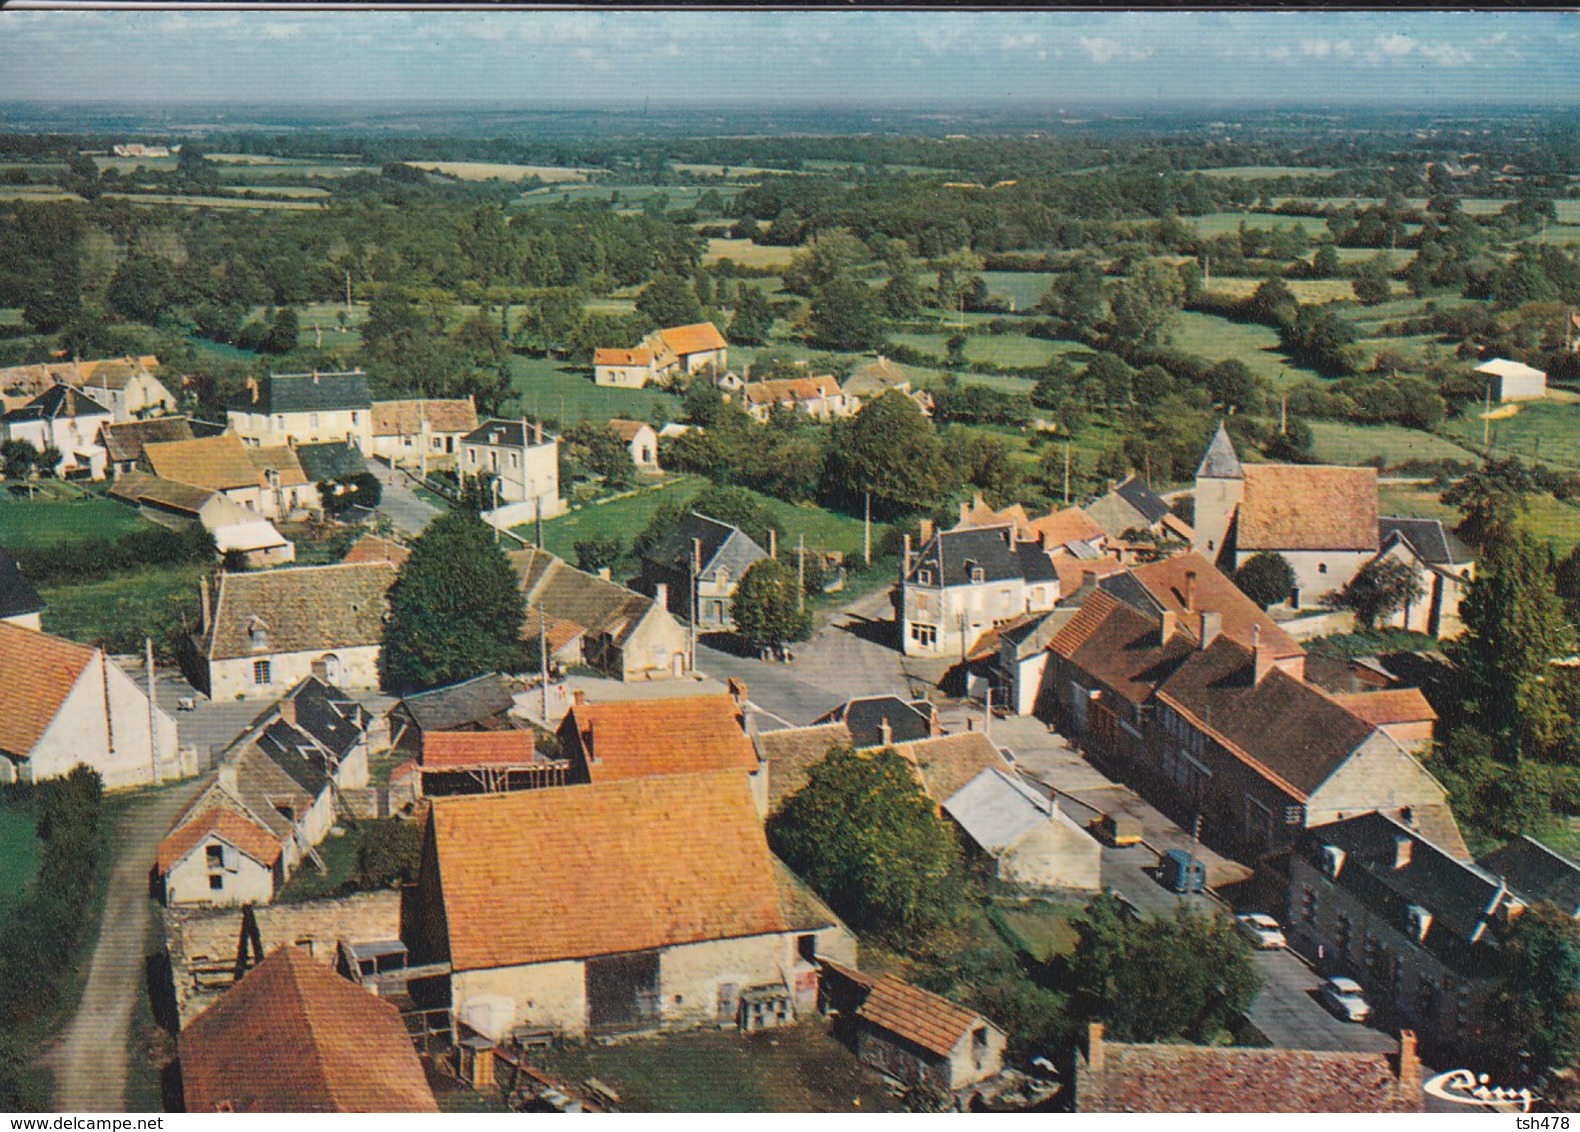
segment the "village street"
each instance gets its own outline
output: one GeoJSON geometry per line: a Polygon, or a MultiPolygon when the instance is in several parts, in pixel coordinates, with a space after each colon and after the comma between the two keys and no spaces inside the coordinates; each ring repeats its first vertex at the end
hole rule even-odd
{"type": "Polygon", "coordinates": [[[377,510],[379,514],[389,518],[393,525],[408,537],[419,534],[441,511],[415,494],[405,473],[393,469],[381,459],[369,459],[366,465],[381,485],[382,497],[377,510]]]}

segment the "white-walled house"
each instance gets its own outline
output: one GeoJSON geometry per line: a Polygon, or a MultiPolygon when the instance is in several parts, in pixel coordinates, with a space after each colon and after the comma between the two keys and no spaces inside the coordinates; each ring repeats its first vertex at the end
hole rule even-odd
{"type": "Polygon", "coordinates": [[[104,651],[6,622],[0,622],[0,782],[36,782],[64,776],[81,764],[98,772],[106,789],[136,786],[196,773],[181,766],[174,720],[157,706],[151,707],[144,691],[104,651]]]}
{"type": "Polygon", "coordinates": [[[113,421],[112,412],[75,390],[58,384],[0,418],[0,439],[26,442],[40,452],[52,446],[63,455],[56,471],[64,478],[103,479],[108,472],[108,453],[99,442],[100,429],[113,421]]]}
{"type": "Polygon", "coordinates": [[[1060,595],[1059,576],[1046,550],[1038,542],[1018,541],[1014,523],[999,526],[963,528],[931,534],[913,557],[907,549],[898,587],[894,593],[903,653],[908,656],[959,656],[985,633],[1031,613],[1052,610],[1060,595]]]}
{"type": "Polygon", "coordinates": [[[364,453],[373,451],[373,415],[367,375],[359,370],[340,372],[316,372],[296,374],[269,374],[263,381],[249,380],[246,393],[226,410],[228,423],[249,445],[267,447],[292,443],[347,441],[364,453]]]}
{"type": "Polygon", "coordinates": [[[1548,375],[1543,371],[1511,359],[1494,358],[1474,368],[1476,372],[1488,381],[1490,400],[1501,403],[1541,399],[1547,396],[1548,375]]]}
{"type": "Polygon", "coordinates": [[[651,425],[641,421],[618,418],[611,418],[607,425],[625,445],[638,472],[645,474],[655,474],[661,471],[658,459],[658,435],[651,425]]]}
{"type": "Polygon", "coordinates": [[[461,439],[457,470],[463,476],[492,476],[497,480],[499,502],[503,505],[526,503],[529,507],[516,522],[530,520],[539,506],[543,518],[552,518],[564,512],[566,505],[559,492],[559,438],[546,431],[540,422],[529,423],[524,419],[508,420],[490,419],[461,439]]]}
{"type": "Polygon", "coordinates": [[[111,412],[116,424],[164,415],[175,411],[179,404],[167,387],[150,371],[147,359],[129,357],[82,363],[59,378],[111,412]]]}

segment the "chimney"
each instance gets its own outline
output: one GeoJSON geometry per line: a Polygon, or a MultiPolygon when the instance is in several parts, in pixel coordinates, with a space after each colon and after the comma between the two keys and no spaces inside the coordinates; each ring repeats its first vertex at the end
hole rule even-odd
{"type": "Polygon", "coordinates": [[[893,735],[891,723],[887,717],[883,717],[880,722],[879,733],[880,741],[880,745],[886,747],[891,745],[893,740],[893,735]]]}
{"type": "Polygon", "coordinates": [[[668,588],[666,583],[655,583],[654,589],[653,599],[658,606],[667,610],[668,588]]]}
{"type": "Polygon", "coordinates": [[[912,558],[912,547],[910,534],[907,531],[903,536],[902,577],[908,576],[911,570],[912,558]]]}
{"type": "Polygon", "coordinates": [[[934,531],[934,524],[932,519],[923,519],[919,521],[919,541],[924,545],[932,539],[934,531]]]}
{"type": "Polygon", "coordinates": [[[249,394],[251,403],[255,404],[259,401],[261,394],[260,387],[255,377],[248,376],[246,387],[249,394]]]}
{"type": "Polygon", "coordinates": [[[1116,491],[1117,484],[1116,479],[1110,478],[1106,480],[1107,486],[1107,491],[1111,494],[1116,491]]]}
{"type": "Polygon", "coordinates": [[[774,528],[770,527],[768,532],[769,536],[769,557],[777,560],[777,532],[774,528]]]}
{"type": "Polygon", "coordinates": [[[1395,870],[1403,869],[1411,863],[1413,852],[1413,840],[1410,836],[1400,835],[1395,838],[1395,850],[1393,866],[1395,870]]]}
{"type": "Polygon", "coordinates": [[[1188,613],[1194,611],[1195,586],[1197,575],[1195,571],[1187,571],[1185,577],[1184,600],[1184,610],[1188,613]]]}
{"type": "Polygon", "coordinates": [[[544,431],[540,420],[534,423],[534,445],[542,445],[544,442],[544,431]]]}
{"type": "Polygon", "coordinates": [[[218,763],[217,770],[217,781],[220,788],[233,796],[237,795],[239,791],[237,776],[237,768],[234,760],[218,763]]]}
{"type": "Polygon", "coordinates": [[[734,677],[729,677],[726,682],[727,691],[738,707],[744,708],[748,699],[748,686],[744,681],[734,677]]]}
{"type": "Polygon", "coordinates": [[[929,704],[929,733],[930,737],[941,737],[943,734],[942,724],[936,706],[929,704]]]}
{"type": "Polygon", "coordinates": [[[201,612],[201,632],[206,636],[210,630],[211,624],[211,612],[209,580],[207,575],[201,575],[200,580],[201,612]]]}
{"type": "Polygon", "coordinates": [[[573,702],[574,706],[583,706],[585,703],[585,691],[582,689],[575,689],[573,692],[573,702]]]}
{"type": "Polygon", "coordinates": [[[1421,1065],[1417,1050],[1417,1036],[1413,1030],[1406,1029],[1399,1032],[1399,1061],[1398,1068],[1399,1088],[1402,1098],[1407,1101],[1416,1100],[1421,1088],[1421,1065]]]}
{"type": "Polygon", "coordinates": [[[1275,665],[1271,647],[1263,644],[1261,640],[1261,626],[1253,623],[1252,632],[1253,672],[1253,683],[1259,685],[1272,670],[1275,665]]]}
{"type": "Polygon", "coordinates": [[[598,568],[597,573],[598,577],[607,581],[612,579],[612,574],[611,567],[606,565],[598,568]]]}
{"type": "Polygon", "coordinates": [[[1172,610],[1164,610],[1161,615],[1161,620],[1159,634],[1159,646],[1166,645],[1176,632],[1178,627],[1178,614],[1172,610]]]}
{"type": "Polygon", "coordinates": [[[1217,637],[1221,630],[1222,614],[1217,611],[1201,610],[1200,615],[1200,624],[1199,643],[1202,650],[1207,649],[1217,637]]]}
{"type": "Polygon", "coordinates": [[[1091,1022],[1088,1027],[1087,1063],[1091,1072],[1096,1075],[1102,1075],[1105,1070],[1104,1034],[1105,1028],[1103,1022],[1091,1022]]]}
{"type": "Polygon", "coordinates": [[[294,698],[288,696],[279,702],[277,708],[280,719],[287,724],[294,727],[297,722],[297,705],[294,698]]]}

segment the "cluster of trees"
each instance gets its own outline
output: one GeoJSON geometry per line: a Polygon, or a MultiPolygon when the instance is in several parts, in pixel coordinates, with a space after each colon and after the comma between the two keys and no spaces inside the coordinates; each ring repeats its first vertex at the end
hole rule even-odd
{"type": "Polygon", "coordinates": [[[194,522],[177,530],[152,525],[128,532],[113,540],[99,537],[59,544],[19,545],[11,552],[22,574],[37,584],[59,584],[93,579],[140,568],[203,564],[213,562],[217,553],[213,535],[194,522]]]}

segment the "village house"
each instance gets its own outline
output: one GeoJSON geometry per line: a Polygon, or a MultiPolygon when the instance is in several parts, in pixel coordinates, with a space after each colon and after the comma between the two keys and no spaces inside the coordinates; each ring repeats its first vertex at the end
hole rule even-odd
{"type": "Polygon", "coordinates": [[[316,483],[309,475],[299,457],[301,449],[288,445],[269,447],[245,447],[245,452],[261,479],[263,511],[283,519],[323,513],[322,501],[316,483]]]}
{"type": "Polygon", "coordinates": [[[762,817],[767,815],[767,775],[746,732],[744,686],[732,681],[732,695],[711,695],[597,704],[587,703],[581,690],[557,730],[561,755],[570,762],[570,782],[600,784],[633,778],[734,770],[749,780],[753,797],[762,817]]]}
{"type": "Polygon", "coordinates": [[[311,677],[293,689],[231,744],[204,789],[180,814],[159,846],[156,870],[159,897],[167,904],[231,905],[270,902],[301,863],[331,831],[341,793],[367,786],[370,714],[342,690],[311,677]]]}
{"type": "Polygon", "coordinates": [[[276,1113],[293,1112],[439,1112],[399,1008],[319,964],[303,949],[289,945],[273,952],[180,1032],[179,1040],[180,1082],[187,1113],[238,1112],[276,1113]]]}
{"type": "Polygon", "coordinates": [[[153,522],[176,530],[196,522],[214,536],[216,550],[221,555],[238,554],[248,568],[261,568],[288,563],[295,558],[295,547],[269,520],[218,492],[165,479],[139,471],[121,474],[107,494],[137,507],[143,516],[153,522]]]}
{"type": "Polygon", "coordinates": [[[688,671],[686,631],[659,600],[637,593],[601,576],[579,570],[541,549],[526,549],[508,555],[521,580],[528,616],[522,628],[523,639],[534,642],[542,638],[554,660],[563,664],[584,664],[622,681],[679,678],[688,671]]]}
{"type": "Polygon", "coordinates": [[[515,703],[511,691],[499,673],[491,673],[452,685],[404,696],[389,711],[389,725],[392,747],[400,753],[416,756],[424,749],[428,737],[437,732],[472,732],[513,730],[516,726],[508,716],[515,703]]]}
{"type": "Polygon", "coordinates": [[[1174,514],[1168,503],[1154,492],[1139,478],[1131,476],[1086,506],[1083,511],[1115,542],[1143,543],[1150,539],[1153,545],[1175,543],[1190,545],[1195,537],[1192,527],[1174,514]]]}
{"type": "Polygon", "coordinates": [[[699,631],[732,631],[735,627],[730,605],[743,574],[756,562],[769,555],[738,527],[692,512],[642,556],[640,574],[633,588],[650,596],[676,616],[695,625],[699,631]]]}
{"type": "Polygon", "coordinates": [[[854,415],[855,410],[832,376],[809,376],[752,382],[743,387],[742,400],[746,411],[757,421],[766,423],[775,408],[805,414],[816,420],[823,421],[854,415]]]}
{"type": "Polygon", "coordinates": [[[1075,605],[1062,605],[1054,611],[1027,614],[991,631],[976,643],[968,660],[989,659],[988,673],[993,705],[1019,716],[1033,715],[1043,709],[1048,644],[1061,627],[1074,615],[1075,605]]]}
{"type": "Polygon", "coordinates": [[[473,399],[410,399],[372,402],[372,455],[398,467],[418,467],[426,472],[427,468],[453,468],[461,439],[478,428],[479,423],[473,399]]]}
{"type": "Polygon", "coordinates": [[[228,426],[249,445],[262,447],[330,441],[347,441],[364,453],[372,451],[372,407],[367,375],[358,369],[349,372],[271,373],[261,381],[249,378],[245,394],[227,409],[228,426]]]}
{"type": "Polygon", "coordinates": [[[0,547],[0,622],[11,624],[25,629],[42,630],[42,615],[47,606],[30,582],[23,576],[15,559],[9,552],[0,547]]]}
{"type": "Polygon", "coordinates": [[[1057,800],[1036,790],[1013,773],[988,768],[944,801],[942,809],[962,831],[965,843],[994,863],[998,879],[1029,888],[1098,891],[1103,887],[1100,875],[1102,847],[1084,828],[1058,808],[1057,800]]]}
{"type": "Polygon", "coordinates": [[[933,398],[926,390],[914,389],[911,377],[896,363],[880,354],[875,360],[856,367],[840,387],[853,411],[891,391],[911,397],[926,416],[931,416],[934,408],[933,398]]]}
{"type": "Polygon", "coordinates": [[[770,851],[746,775],[731,771],[629,778],[566,787],[433,800],[418,881],[401,930],[414,964],[448,963],[449,974],[410,983],[417,1002],[448,1005],[458,1021],[495,1042],[517,1027],[540,1028],[572,1039],[631,1031],[735,1024],[744,1029],[787,1021],[817,1005],[818,956],[855,965],[856,941],[849,931],[770,851]]]}
{"type": "Polygon", "coordinates": [[[1413,1031],[1400,1033],[1398,1054],[1175,1044],[1132,1044],[1107,1040],[1102,1022],[1089,1024],[1084,1049],[1076,1051],[1072,1088],[1065,1096],[1071,1112],[1092,1113],[1418,1113],[1424,1110],[1421,1067],[1413,1031]]]}
{"type": "Polygon", "coordinates": [[[159,478],[217,493],[248,510],[269,518],[279,517],[274,493],[265,491],[266,477],[254,463],[240,437],[231,431],[219,435],[182,441],[146,443],[137,469],[159,478]]]}
{"type": "Polygon", "coordinates": [[[658,435],[651,426],[645,422],[612,417],[608,422],[608,426],[627,448],[637,471],[642,474],[657,474],[661,472],[658,456],[658,435]]]}
{"type": "Polygon", "coordinates": [[[112,478],[138,469],[146,444],[192,440],[200,435],[216,435],[224,430],[223,426],[208,425],[188,418],[172,416],[105,424],[100,428],[99,443],[106,449],[108,460],[108,471],[112,478]]]}
{"type": "Polygon", "coordinates": [[[1421,758],[1429,757],[1435,736],[1435,726],[1439,717],[1420,689],[1399,687],[1332,694],[1334,699],[1352,714],[1382,731],[1411,753],[1421,758]]]}
{"type": "Polygon", "coordinates": [[[1295,584],[1288,603],[1294,608],[1319,606],[1345,586],[1378,551],[1377,476],[1375,468],[1276,464],[1242,464],[1222,423],[1196,473],[1194,549],[1231,575],[1257,553],[1279,553],[1294,570],[1295,584]]]}
{"type": "Polygon", "coordinates": [[[57,375],[60,381],[75,388],[110,412],[116,424],[160,416],[177,410],[178,400],[150,369],[158,366],[157,359],[127,357],[90,362],[81,362],[57,375]]]}
{"type": "Polygon", "coordinates": [[[1356,815],[1304,831],[1289,858],[1286,919],[1291,946],[1320,961],[1323,973],[1343,973],[1361,982],[1373,1007],[1384,1007],[1427,1038],[1439,1051],[1474,1052],[1480,1040],[1479,1024],[1495,974],[1498,930],[1527,905],[1503,878],[1429,836],[1417,823],[1379,812],[1356,815]]]}
{"type": "Polygon", "coordinates": [[[529,730],[508,730],[504,731],[434,732],[424,735],[417,766],[419,795],[429,797],[501,792],[567,785],[570,779],[570,760],[545,756],[537,750],[535,733],[529,730]]]}
{"type": "Polygon", "coordinates": [[[0,620],[0,689],[4,689],[4,706],[0,713],[0,783],[38,782],[67,775],[80,764],[98,773],[106,789],[119,789],[189,776],[196,772],[179,756],[176,723],[102,650],[0,620]]]}
{"type": "Polygon", "coordinates": [[[203,624],[193,643],[194,659],[190,678],[213,699],[273,697],[311,675],[343,688],[377,689],[387,593],[397,574],[389,563],[366,563],[282,568],[258,573],[221,573],[210,614],[206,578],[203,584],[203,624]]]}
{"type": "Polygon", "coordinates": [[[1007,1040],[1005,1031],[978,1013],[889,975],[874,976],[830,958],[823,961],[822,1008],[835,1016],[835,1033],[852,1044],[859,1060],[904,1086],[931,1086],[955,1097],[958,1108],[971,1108],[969,1097],[959,1095],[1002,1073],[1007,1040]]]}
{"type": "Polygon", "coordinates": [[[1476,366],[1474,372],[1485,377],[1488,388],[1488,399],[1500,404],[1512,402],[1541,399],[1546,397],[1548,376],[1545,372],[1519,362],[1502,358],[1495,358],[1476,366]]]}
{"type": "Polygon", "coordinates": [[[932,534],[931,523],[923,521],[921,550],[912,556],[907,535],[899,584],[893,594],[902,651],[908,656],[961,656],[987,631],[1030,612],[1051,610],[1059,599],[1059,578],[1048,552],[1037,543],[1016,540],[1014,521],[991,527],[971,527],[932,534]]]}
{"type": "Polygon", "coordinates": [[[503,504],[526,504],[517,521],[526,521],[535,517],[552,518],[566,511],[566,504],[559,494],[559,438],[545,431],[540,421],[530,424],[523,418],[518,420],[489,419],[461,439],[457,469],[463,476],[492,476],[497,486],[497,500],[503,504]]]}
{"type": "Polygon", "coordinates": [[[1395,560],[1404,563],[1414,571],[1422,596],[1381,621],[1382,625],[1409,629],[1439,638],[1455,637],[1464,630],[1459,610],[1475,571],[1473,554],[1441,520],[1382,516],[1379,520],[1380,549],[1376,561],[1395,560]]]}
{"type": "Polygon", "coordinates": [[[26,442],[40,453],[51,447],[61,453],[61,461],[55,470],[65,479],[104,479],[107,473],[108,455],[98,439],[101,428],[113,420],[110,411],[68,386],[60,385],[49,389],[0,417],[0,440],[26,442]]]}
{"type": "Polygon", "coordinates": [[[322,494],[318,485],[331,485],[331,491],[346,490],[348,482],[371,474],[362,452],[348,442],[335,441],[298,445],[292,450],[314,497],[312,507],[316,510],[323,510],[322,494]]]}
{"type": "Polygon", "coordinates": [[[629,349],[613,348],[597,348],[594,352],[594,383],[599,386],[633,389],[641,388],[656,379],[655,363],[657,359],[656,351],[644,345],[629,349]]]}
{"type": "Polygon", "coordinates": [[[670,384],[678,376],[688,375],[709,367],[720,372],[726,370],[728,345],[723,336],[711,322],[655,330],[632,349],[600,348],[594,352],[594,381],[596,385],[623,388],[640,388],[650,383],[670,384]]]}

